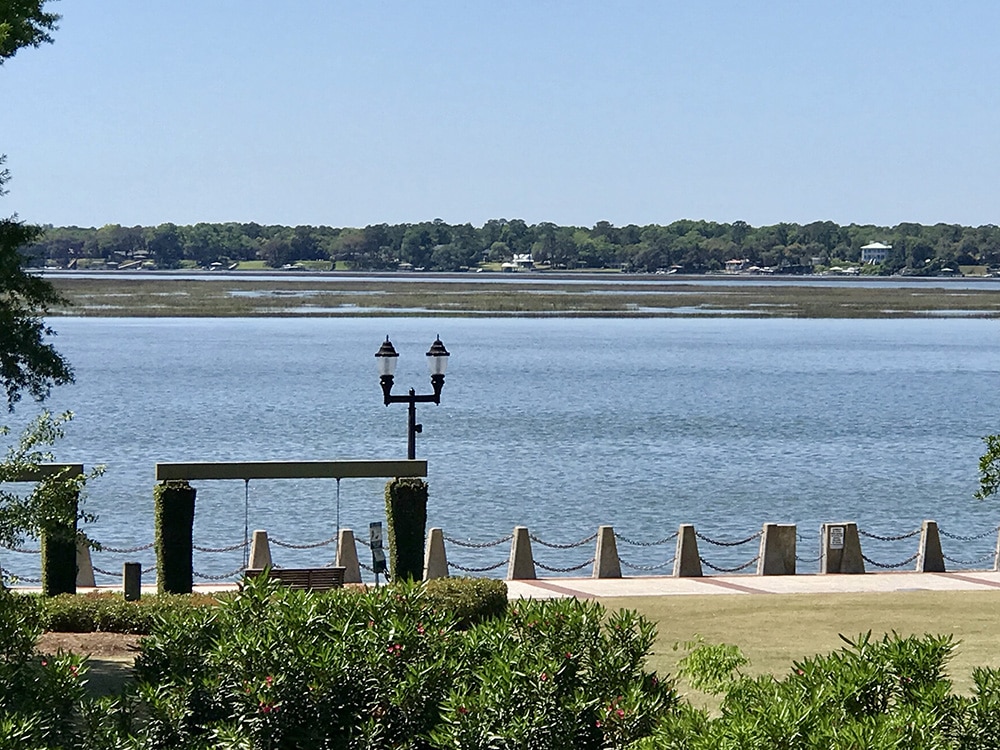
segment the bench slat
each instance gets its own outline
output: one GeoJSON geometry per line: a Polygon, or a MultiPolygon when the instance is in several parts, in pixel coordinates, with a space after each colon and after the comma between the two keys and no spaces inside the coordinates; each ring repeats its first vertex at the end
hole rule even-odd
{"type": "MultiPolygon", "coordinates": [[[[343,587],[344,582],[345,568],[341,566],[310,568],[269,568],[269,578],[275,580],[293,589],[320,591],[343,587]]],[[[264,574],[264,569],[245,569],[245,578],[254,578],[264,574]]]]}

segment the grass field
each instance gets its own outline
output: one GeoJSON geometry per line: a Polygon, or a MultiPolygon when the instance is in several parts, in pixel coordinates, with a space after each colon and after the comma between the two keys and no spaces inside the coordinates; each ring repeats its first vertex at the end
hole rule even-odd
{"type": "MultiPolygon", "coordinates": [[[[966,693],[971,687],[971,673],[975,666],[1000,667],[1000,592],[951,592],[909,591],[888,593],[640,597],[601,599],[601,603],[609,609],[624,608],[635,610],[658,623],[659,636],[649,664],[661,673],[675,674],[677,662],[685,653],[683,647],[675,650],[674,646],[701,638],[708,643],[737,644],[751,662],[746,673],[781,676],[788,672],[794,660],[839,649],[845,645],[839,636],[853,637],[871,630],[874,636],[895,632],[901,635],[950,634],[959,642],[949,670],[957,692],[966,693]]],[[[692,695],[694,702],[704,701],[704,696],[692,695]]]]}
{"type": "Polygon", "coordinates": [[[71,278],[51,276],[53,284],[71,303],[53,311],[57,314],[124,317],[189,316],[208,317],[289,316],[389,316],[398,315],[485,316],[710,317],[893,318],[937,316],[1000,317],[1000,294],[989,289],[961,288],[930,282],[915,288],[886,288],[859,281],[842,286],[777,285],[752,278],[734,285],[709,286],[679,281],[642,281],[626,286],[598,278],[559,280],[542,285],[508,277],[493,283],[486,279],[443,281],[427,276],[401,281],[355,277],[351,279],[294,277],[272,280],[233,275],[202,281],[153,274],[142,278],[71,278]]]}

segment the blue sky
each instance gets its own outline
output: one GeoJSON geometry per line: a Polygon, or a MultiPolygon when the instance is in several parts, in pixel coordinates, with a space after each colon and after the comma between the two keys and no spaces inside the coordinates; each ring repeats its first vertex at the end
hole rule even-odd
{"type": "Polygon", "coordinates": [[[509,217],[574,225],[667,223],[682,218],[761,224],[831,220],[840,223],[997,223],[1000,168],[1000,59],[996,44],[1000,4],[992,0],[947,2],[675,1],[341,2],[334,0],[67,0],[46,6],[64,15],[53,45],[22,51],[0,68],[0,148],[14,177],[0,211],[36,223],[89,226],[231,221],[348,226],[443,219],[451,224],[509,217]]]}

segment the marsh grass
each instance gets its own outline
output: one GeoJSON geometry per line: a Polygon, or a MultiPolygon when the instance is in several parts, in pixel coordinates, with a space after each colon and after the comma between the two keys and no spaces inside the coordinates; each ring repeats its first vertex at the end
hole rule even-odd
{"type": "Polygon", "coordinates": [[[514,281],[495,282],[427,281],[343,280],[296,278],[285,281],[230,277],[202,281],[156,276],[145,278],[53,278],[54,285],[72,304],[55,310],[56,314],[115,317],[385,316],[419,314],[447,316],[715,317],[892,318],[937,316],[1000,317],[1000,294],[987,289],[950,289],[946,287],[885,288],[859,284],[839,287],[812,285],[770,285],[756,280],[734,286],[709,287],[680,283],[637,284],[628,286],[604,282],[541,285],[514,281]]]}

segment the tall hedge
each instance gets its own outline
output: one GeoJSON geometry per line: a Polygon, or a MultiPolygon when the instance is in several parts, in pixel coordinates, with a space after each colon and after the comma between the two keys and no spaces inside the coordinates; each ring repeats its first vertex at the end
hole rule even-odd
{"type": "Polygon", "coordinates": [[[40,536],[42,593],[46,596],[55,596],[61,594],[75,594],[77,574],[76,529],[74,524],[71,537],[68,533],[59,534],[43,531],[40,536]]]}
{"type": "Polygon", "coordinates": [[[196,490],[185,481],[167,481],[154,486],[155,527],[155,542],[158,570],[158,593],[188,594],[192,592],[193,582],[193,526],[196,490]]]}
{"type": "Polygon", "coordinates": [[[387,540],[389,548],[389,573],[392,580],[408,579],[418,581],[422,579],[427,510],[428,484],[418,477],[393,478],[386,485],[385,495],[387,523],[387,540]]]}

